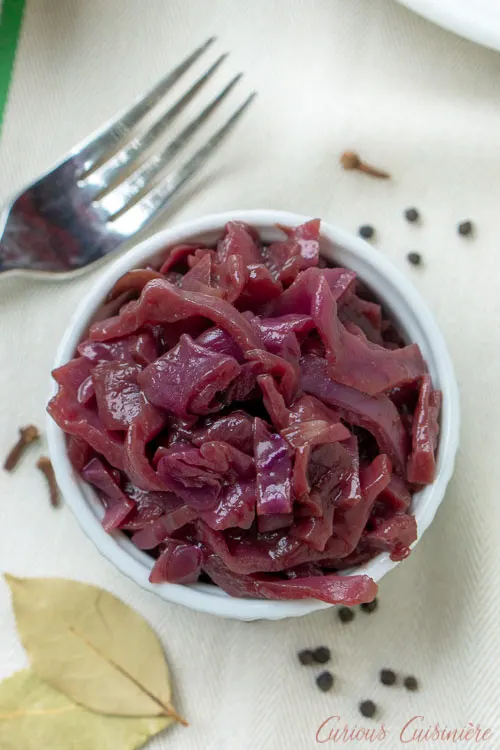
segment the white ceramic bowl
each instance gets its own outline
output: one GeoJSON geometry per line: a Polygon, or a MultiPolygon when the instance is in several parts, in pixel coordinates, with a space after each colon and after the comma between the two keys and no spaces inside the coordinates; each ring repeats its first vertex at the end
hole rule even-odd
{"type": "MultiPolygon", "coordinates": [[[[414,496],[413,507],[417,519],[419,540],[431,523],[442,500],[453,469],[459,434],[459,398],[453,367],[442,335],[432,315],[412,285],[379,253],[362,240],[322,221],[321,236],[322,253],[334,261],[355,271],[378,295],[399,322],[409,340],[418,343],[428,364],[434,385],[444,392],[436,478],[434,483],[414,496]]],[[[68,459],[64,434],[53,421],[48,419],[48,435],[50,454],[61,491],[83,529],[100,551],[124,573],[141,586],[168,601],[181,604],[192,609],[241,620],[276,619],[302,615],[331,606],[317,600],[287,601],[273,601],[230,597],[216,587],[205,584],[184,585],[168,584],[151,584],[148,579],[153,559],[135,547],[123,533],[107,534],[100,524],[103,509],[93,490],[75,474],[68,459]]],[[[62,365],[72,358],[77,345],[103,299],[119,277],[132,268],[143,266],[168,246],[188,241],[201,240],[210,243],[218,239],[226,222],[232,219],[248,222],[258,230],[265,241],[274,241],[282,236],[275,224],[294,226],[306,221],[309,217],[271,210],[253,210],[210,215],[160,232],[123,255],[103,271],[102,275],[76,309],[57,352],[55,367],[62,365]]],[[[398,563],[391,561],[387,553],[382,553],[366,565],[351,572],[367,574],[377,582],[398,563]]]]}

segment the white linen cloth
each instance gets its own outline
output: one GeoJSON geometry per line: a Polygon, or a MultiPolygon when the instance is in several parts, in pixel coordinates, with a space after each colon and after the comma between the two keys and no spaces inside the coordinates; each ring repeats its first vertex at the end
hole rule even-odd
{"type": "MultiPolygon", "coordinates": [[[[500,55],[443,31],[389,0],[37,0],[28,0],[0,148],[0,200],[5,200],[150,85],[212,33],[219,37],[215,50],[232,52],[224,67],[227,77],[241,69],[246,73],[239,96],[255,88],[260,95],[230,139],[185,192],[162,224],[231,208],[280,208],[319,216],[355,232],[363,222],[376,226],[376,244],[418,287],[444,329],[456,367],[462,397],[463,427],[455,476],[433,526],[412,556],[380,584],[380,610],[369,617],[360,611],[352,624],[341,626],[334,609],[289,621],[244,623],[218,619],[173,606],[141,590],[104,560],[79,528],[68,508],[53,511],[32,450],[12,476],[0,471],[0,570],[27,576],[65,576],[104,586],[138,609],[161,635],[174,673],[178,706],[191,722],[188,729],[177,727],[152,741],[150,750],[266,750],[314,748],[319,724],[334,714],[350,725],[385,726],[389,734],[380,747],[400,748],[399,731],[413,715],[424,716],[419,728],[437,723],[451,728],[473,723],[492,730],[493,736],[483,747],[500,748],[500,635],[498,581],[500,566],[500,414],[499,289],[500,241],[498,157],[500,145],[500,55]],[[296,650],[321,645],[332,647],[336,686],[328,695],[313,686],[318,669],[299,667],[296,650]],[[392,172],[393,180],[383,182],[340,170],[339,154],[346,149],[357,150],[367,160],[392,172]],[[376,675],[382,666],[419,677],[419,693],[380,686],[376,675]],[[381,706],[376,723],[360,719],[357,702],[370,697],[381,706]],[[456,224],[470,218],[477,228],[474,238],[458,237],[456,224]],[[402,211],[412,205],[421,210],[421,225],[408,225],[402,211]],[[423,253],[424,267],[415,270],[404,258],[411,249],[423,253]]],[[[70,313],[100,272],[96,271],[64,284],[0,278],[0,454],[5,456],[21,424],[43,424],[51,363],[70,313]]],[[[27,664],[16,633],[7,585],[0,581],[0,678],[27,664]]],[[[218,85],[228,79],[219,71],[218,85]]]]}

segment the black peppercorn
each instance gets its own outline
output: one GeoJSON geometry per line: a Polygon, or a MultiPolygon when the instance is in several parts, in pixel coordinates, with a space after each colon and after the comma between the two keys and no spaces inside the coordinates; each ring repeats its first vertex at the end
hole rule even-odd
{"type": "Polygon", "coordinates": [[[331,659],[331,654],[330,650],[326,647],[318,647],[313,651],[313,655],[314,661],[320,664],[325,664],[331,659]]]}
{"type": "Polygon", "coordinates": [[[412,265],[417,266],[421,265],[422,261],[422,257],[420,253],[416,252],[411,252],[407,254],[407,259],[412,265]]]}
{"type": "Polygon", "coordinates": [[[380,672],[380,682],[387,686],[391,686],[395,684],[397,680],[397,677],[394,671],[389,669],[382,669],[380,672]]]}
{"type": "Polygon", "coordinates": [[[378,601],[376,598],[371,602],[361,604],[361,608],[364,612],[369,613],[371,613],[375,611],[378,607],[378,601]]]}
{"type": "Polygon", "coordinates": [[[341,607],[338,611],[338,616],[342,623],[348,623],[352,621],[355,617],[355,613],[352,609],[345,607],[341,607]]]}
{"type": "Polygon", "coordinates": [[[325,692],[329,691],[333,686],[334,682],[334,678],[330,671],[324,671],[318,675],[316,679],[316,683],[319,689],[325,692]]]}
{"type": "Polygon", "coordinates": [[[417,691],[419,686],[418,683],[417,679],[413,676],[409,676],[404,679],[404,685],[406,689],[412,692],[413,692],[417,691]]]}
{"type": "Polygon", "coordinates": [[[406,219],[411,223],[417,222],[421,216],[416,208],[409,208],[407,209],[406,209],[404,214],[406,219]]]}
{"type": "Polygon", "coordinates": [[[458,233],[463,236],[467,236],[473,233],[473,225],[471,221],[467,220],[468,221],[461,222],[458,226],[458,233]]]}
{"type": "Polygon", "coordinates": [[[359,704],[359,708],[360,712],[364,717],[369,718],[373,718],[375,715],[377,710],[376,706],[374,702],[370,700],[365,700],[359,704]]]}
{"type": "Polygon", "coordinates": [[[299,651],[298,656],[299,660],[302,665],[312,665],[315,661],[314,655],[312,650],[307,649],[299,651]]]}
{"type": "Polygon", "coordinates": [[[358,231],[360,236],[364,238],[365,239],[369,239],[373,237],[375,232],[373,226],[369,225],[362,225],[359,229],[358,231]]]}

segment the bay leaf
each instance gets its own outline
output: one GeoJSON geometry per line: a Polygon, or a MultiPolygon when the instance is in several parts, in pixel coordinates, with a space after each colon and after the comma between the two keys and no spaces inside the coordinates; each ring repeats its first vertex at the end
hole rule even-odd
{"type": "Polygon", "coordinates": [[[23,670],[0,683],[0,749],[6,750],[134,750],[140,747],[150,738],[172,723],[173,719],[166,716],[145,718],[112,716],[91,712],[76,704],[41,680],[33,670],[23,670]]]}
{"type": "Polygon", "coordinates": [[[89,584],[57,578],[40,578],[26,579],[5,575],[12,593],[13,603],[20,638],[30,658],[32,667],[43,680],[75,702],[93,711],[122,716],[170,716],[185,724],[172,705],[169,673],[161,643],[152,629],[142,617],[109,592],[89,584]]]}

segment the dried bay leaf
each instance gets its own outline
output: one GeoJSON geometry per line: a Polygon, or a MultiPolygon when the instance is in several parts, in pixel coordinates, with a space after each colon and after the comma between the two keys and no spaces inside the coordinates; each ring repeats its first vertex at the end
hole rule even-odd
{"type": "Polygon", "coordinates": [[[160,641],[146,621],[132,609],[108,592],[94,586],[64,579],[24,579],[5,575],[11,590],[19,635],[28,654],[33,668],[40,678],[65,695],[72,701],[93,711],[121,716],[170,716],[184,724],[172,705],[168,668],[160,641]]]}
{"type": "Polygon", "coordinates": [[[134,750],[142,745],[151,737],[161,731],[173,721],[169,716],[144,718],[111,716],[90,712],[74,703],[39,678],[33,670],[23,670],[0,683],[0,749],[8,750],[134,750]]]}

